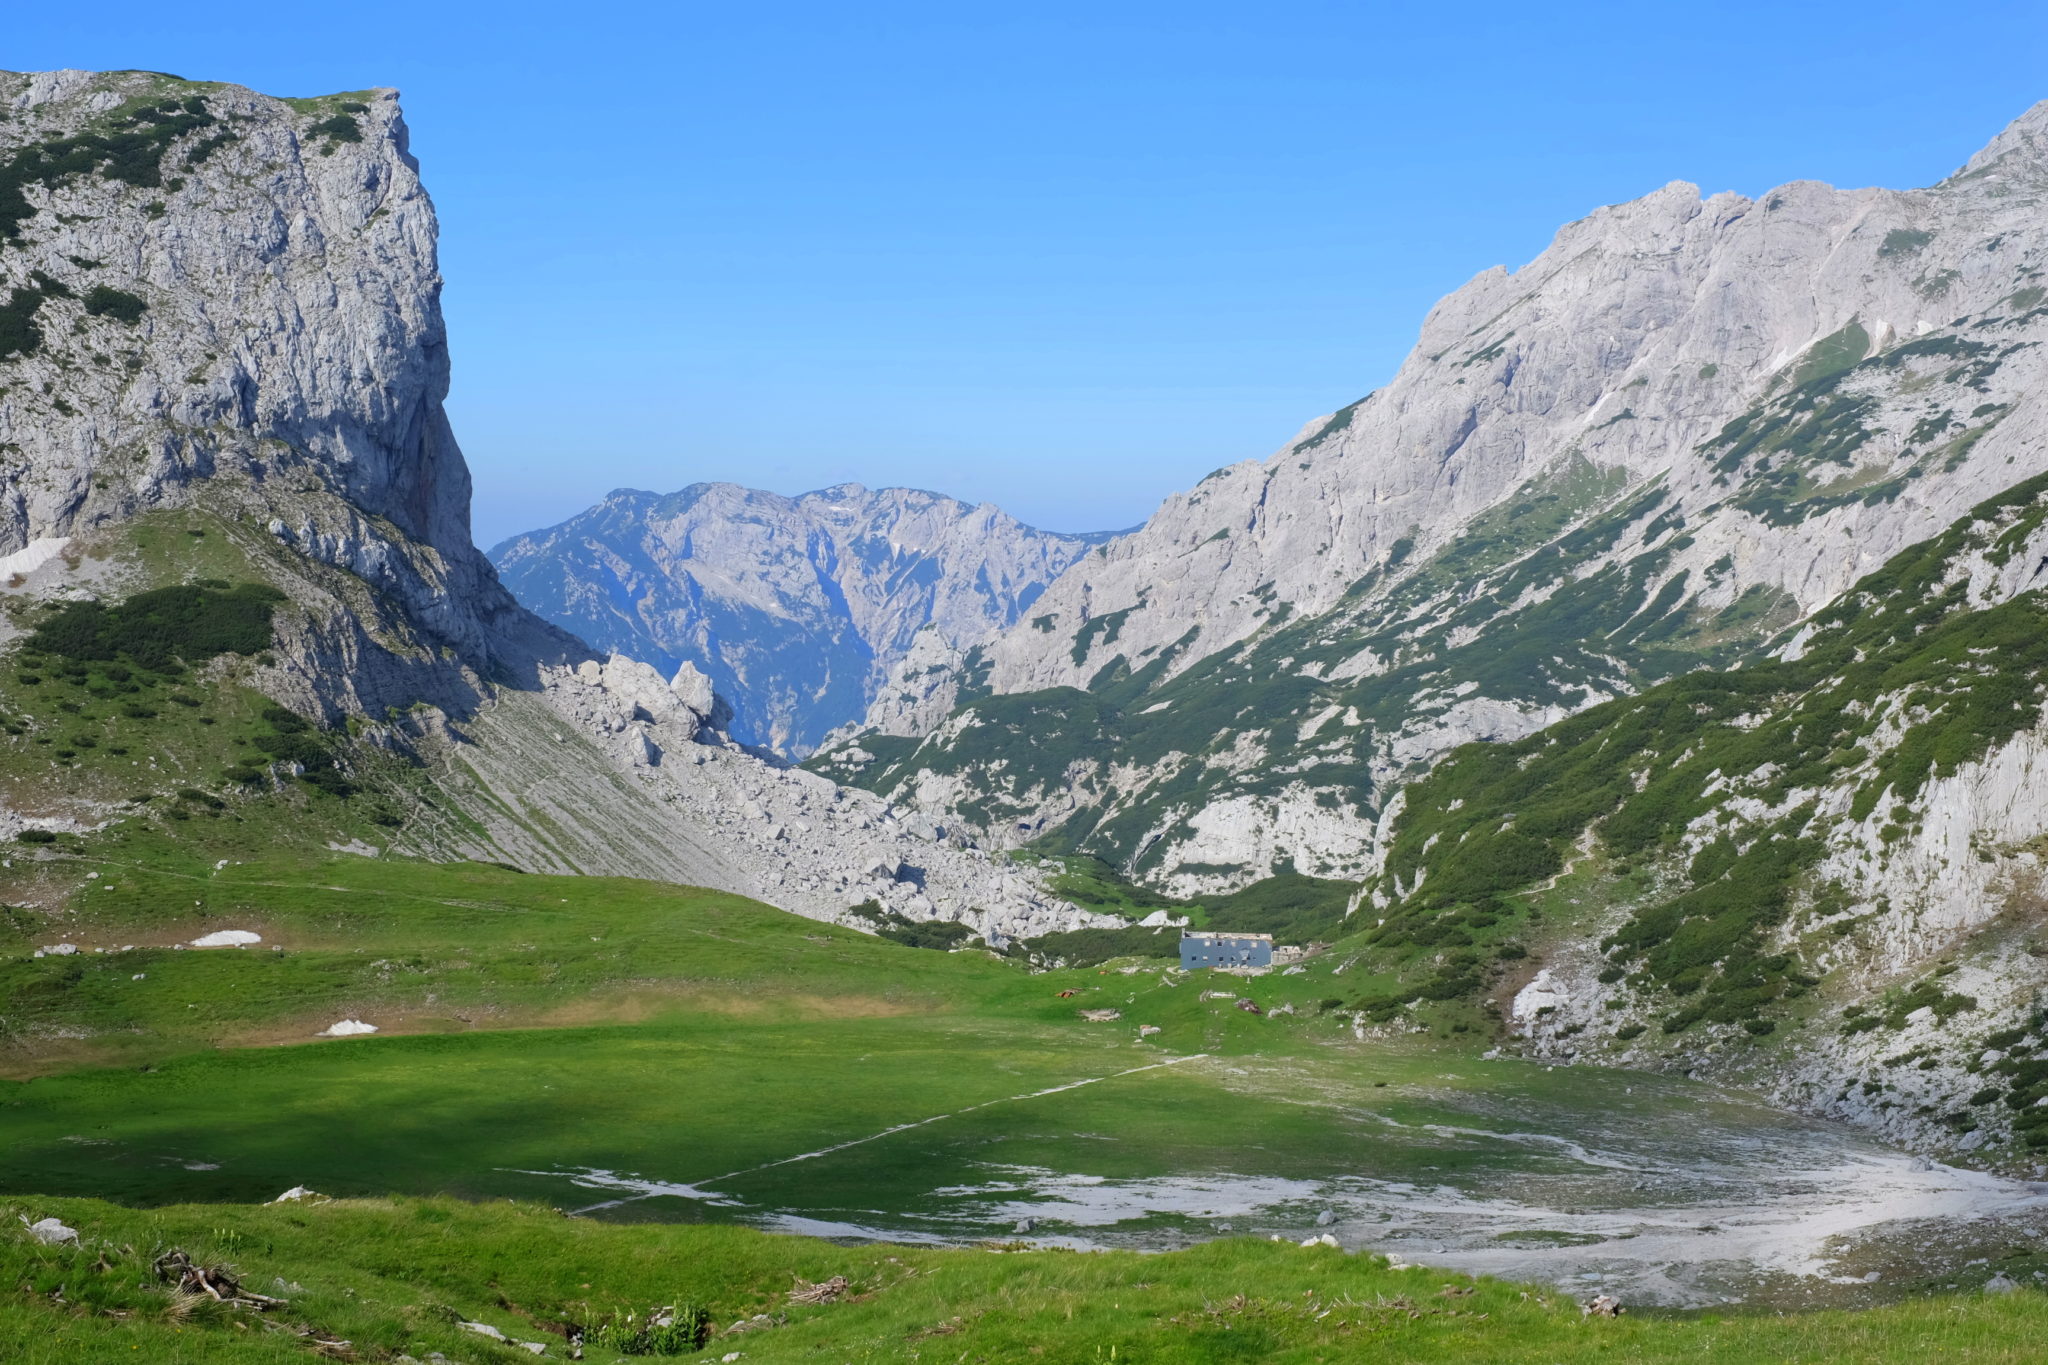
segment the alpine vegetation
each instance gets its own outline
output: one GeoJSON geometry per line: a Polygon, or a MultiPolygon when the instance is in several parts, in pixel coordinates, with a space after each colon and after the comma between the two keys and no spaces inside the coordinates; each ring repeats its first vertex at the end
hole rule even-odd
{"type": "Polygon", "coordinates": [[[1044,892],[1031,870],[976,850],[947,825],[756,759],[729,736],[732,710],[703,672],[594,650],[518,606],[469,537],[469,474],[442,407],[449,380],[434,218],[391,90],[294,101],[146,72],[1,74],[0,286],[17,342],[0,361],[0,470],[15,493],[0,505],[0,565],[20,646],[3,661],[10,730],[0,831],[108,831],[200,812],[201,823],[258,819],[317,849],[334,843],[436,858],[483,858],[535,870],[656,876],[758,895],[815,918],[838,918],[869,897],[910,918],[964,921],[992,935],[1079,929],[1095,920],[1044,892]]]}

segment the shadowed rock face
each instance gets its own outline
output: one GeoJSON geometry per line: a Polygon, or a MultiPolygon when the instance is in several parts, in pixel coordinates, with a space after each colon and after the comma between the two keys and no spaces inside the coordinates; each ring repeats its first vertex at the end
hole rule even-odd
{"type": "Polygon", "coordinates": [[[842,485],[793,497],[712,482],[661,495],[624,489],[559,526],[511,538],[490,552],[506,583],[530,609],[593,643],[672,668],[689,661],[703,669],[734,708],[734,736],[796,757],[810,752],[830,730],[862,716],[883,678],[906,658],[918,633],[930,625],[948,647],[967,648],[1018,622],[1054,577],[1108,536],[1052,534],[1027,527],[989,504],[971,505],[928,491],[842,485]]]}

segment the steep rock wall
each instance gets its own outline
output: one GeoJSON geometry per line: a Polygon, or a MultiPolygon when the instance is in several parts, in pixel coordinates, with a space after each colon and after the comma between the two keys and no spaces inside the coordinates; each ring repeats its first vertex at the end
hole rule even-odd
{"type": "Polygon", "coordinates": [[[1755,201],[1676,185],[1578,221],[1521,271],[1488,271],[1436,307],[1414,352],[1389,387],[1309,427],[1273,458],[1225,469],[1165,504],[1146,527],[1073,566],[1034,607],[1031,619],[936,673],[931,659],[882,690],[865,733],[811,766],[907,800],[942,794],[1001,842],[1051,838],[1181,894],[1240,887],[1284,861],[1320,875],[1361,877],[1374,865],[1377,818],[1402,785],[1461,742],[1512,738],[1689,668],[1729,664],[1992,493],[2048,466],[2042,361],[2048,108],[2035,108],[1942,185],[1906,193],[1791,183],[1755,201]]]}

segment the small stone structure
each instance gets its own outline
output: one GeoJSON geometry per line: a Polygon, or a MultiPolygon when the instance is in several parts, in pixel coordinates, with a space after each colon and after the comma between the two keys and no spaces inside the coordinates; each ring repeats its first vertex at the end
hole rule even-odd
{"type": "Polygon", "coordinates": [[[1274,955],[1272,937],[1266,934],[1203,930],[1183,932],[1180,955],[1182,969],[1264,967],[1270,966],[1274,955]]]}

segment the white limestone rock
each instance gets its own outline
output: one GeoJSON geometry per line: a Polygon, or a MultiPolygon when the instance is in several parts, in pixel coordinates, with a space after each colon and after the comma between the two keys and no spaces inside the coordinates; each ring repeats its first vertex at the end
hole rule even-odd
{"type": "Polygon", "coordinates": [[[503,692],[468,721],[463,741],[433,747],[452,795],[478,790],[517,795],[515,800],[462,802],[489,842],[451,830],[433,853],[508,861],[534,870],[644,876],[728,889],[807,916],[841,922],[856,903],[871,899],[913,919],[945,918],[969,924],[992,942],[1121,921],[1078,909],[1044,892],[1035,872],[1016,866],[930,818],[901,819],[883,799],[803,771],[775,766],[732,746],[679,702],[651,716],[642,690],[645,674],[616,658],[594,672],[589,665],[544,669],[542,693],[503,692]],[[614,679],[627,689],[624,697],[609,690],[614,679]]]}
{"type": "MultiPolygon", "coordinates": [[[[290,598],[278,614],[276,662],[257,671],[258,686],[298,713],[351,728],[365,745],[426,761],[443,797],[475,823],[423,813],[393,845],[393,854],[485,857],[538,869],[648,875],[733,890],[826,919],[867,896],[849,870],[880,860],[919,872],[882,890],[908,913],[955,915],[990,931],[1094,922],[934,826],[913,833],[883,819],[887,804],[740,753],[726,736],[715,671],[593,651],[517,606],[469,538],[469,476],[442,407],[449,377],[432,208],[420,183],[394,91],[291,104],[244,89],[141,72],[0,74],[0,156],[38,140],[104,128],[108,110],[142,100],[214,121],[173,140],[164,185],[143,187],[89,173],[25,190],[32,212],[0,258],[0,292],[57,280],[36,311],[42,346],[0,361],[0,558],[43,596],[122,595],[141,584],[118,564],[61,548],[95,535],[115,546],[127,520],[161,508],[196,508],[290,598]],[[82,299],[102,285],[144,301],[135,322],[85,312],[82,299]],[[328,118],[353,122],[356,142],[313,133],[328,118]],[[763,813],[743,831],[728,822],[743,803],[763,813]],[[203,138],[231,134],[200,156],[203,138]]],[[[1007,535],[999,514],[908,494],[874,500],[853,489],[847,509],[813,505],[803,515],[842,523],[849,547],[877,528],[919,526],[955,585],[921,597],[886,592],[895,550],[876,551],[859,596],[879,639],[907,639],[923,620],[1006,619],[1064,559],[1059,537],[1035,542],[981,594],[969,565],[1001,566],[1007,535]]],[[[58,790],[35,827],[79,831],[113,819],[88,796],[58,790]]],[[[743,528],[720,493],[701,514],[744,538],[743,528]]],[[[0,833],[23,826],[5,811],[0,833]]]]}
{"type": "Polygon", "coordinates": [[[678,668],[669,685],[677,700],[699,718],[700,723],[709,720],[713,714],[716,700],[711,678],[686,659],[678,668]]]}
{"type": "Polygon", "coordinates": [[[1570,1003],[1572,994],[1565,985],[1555,978],[1550,968],[1544,968],[1514,996],[1510,1009],[1510,1017],[1520,1024],[1536,1019],[1546,1011],[1553,1011],[1570,1003]]]}

